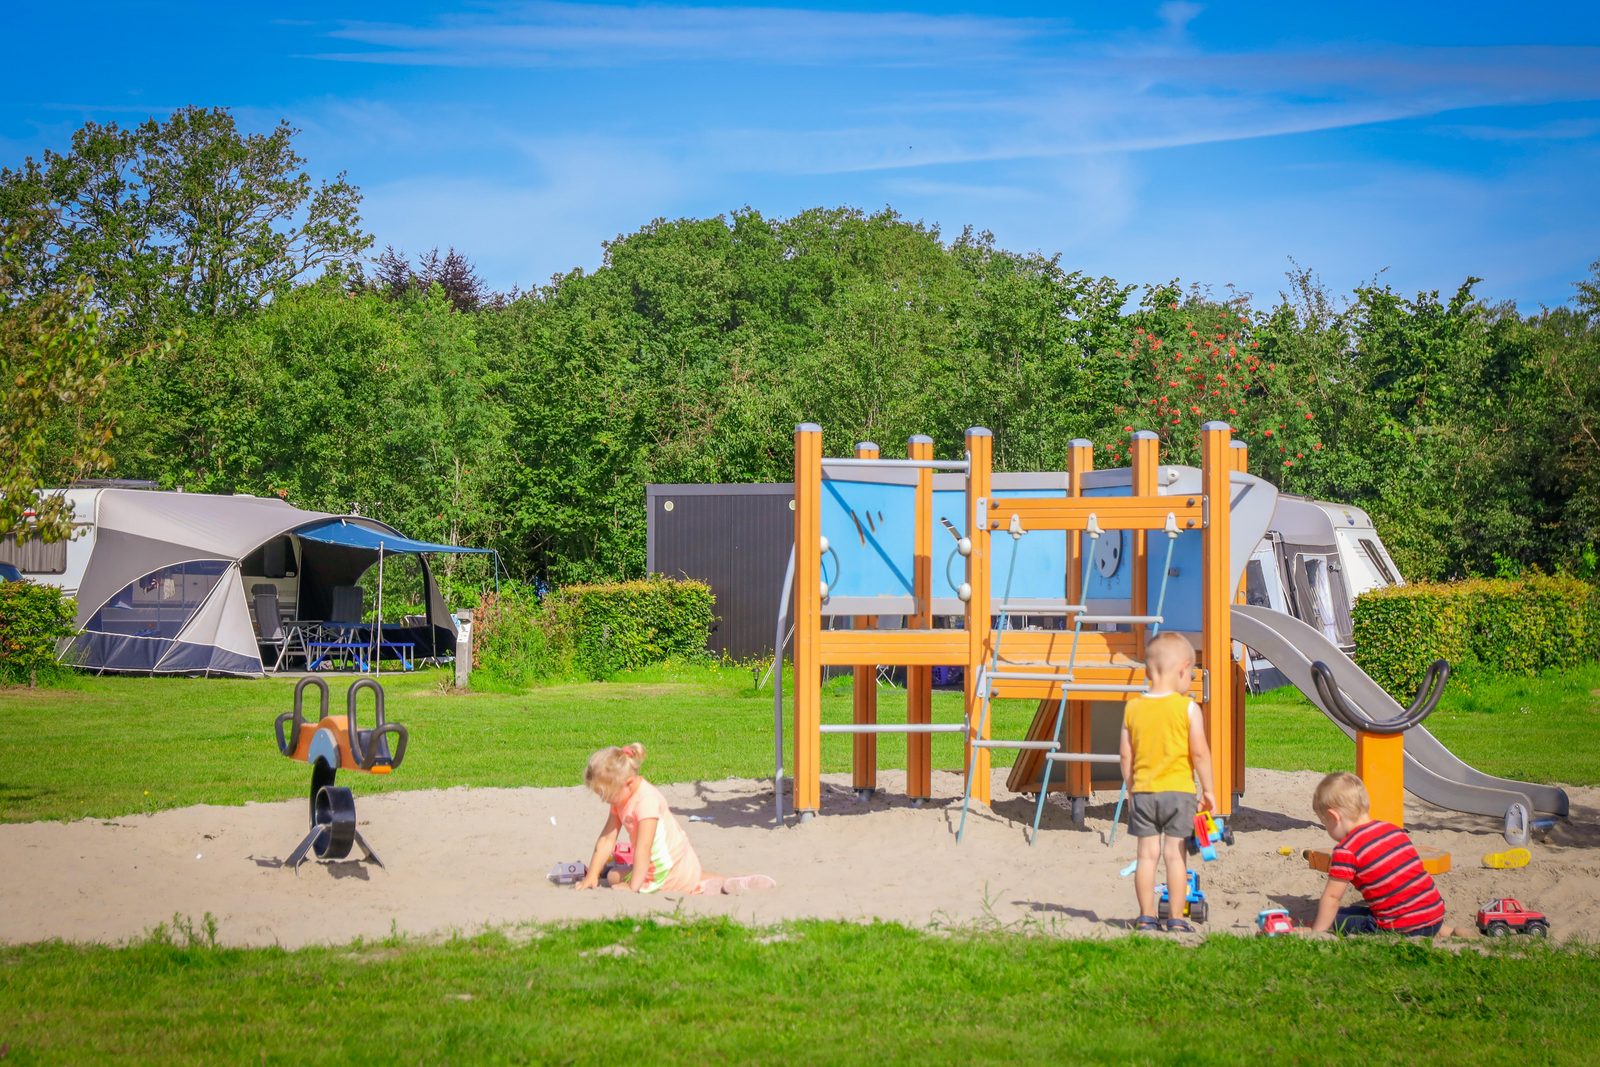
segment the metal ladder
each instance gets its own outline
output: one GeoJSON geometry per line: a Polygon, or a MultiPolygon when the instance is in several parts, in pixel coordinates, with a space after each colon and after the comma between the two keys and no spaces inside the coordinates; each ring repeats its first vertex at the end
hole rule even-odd
{"type": "MultiPolygon", "coordinates": [[[[1095,554],[1092,547],[1103,533],[1094,514],[1089,514],[1085,530],[1091,546],[1083,551],[1084,562],[1079,589],[1084,602],[1065,609],[1074,617],[1073,639],[1065,671],[1003,671],[999,669],[1000,649],[1004,631],[1005,613],[1003,608],[991,662],[978,681],[983,695],[979,728],[971,743],[974,748],[1043,752],[1045,761],[1029,843],[1036,841],[1054,764],[1060,762],[1120,763],[1120,755],[1062,752],[1062,735],[1070,693],[1100,693],[1135,694],[1147,691],[1147,685],[1081,682],[1073,681],[1079,642],[1085,624],[1149,625],[1155,635],[1163,621],[1162,612],[1178,530],[1175,515],[1169,513],[1164,532],[1168,535],[1168,549],[1155,613],[1146,615],[1090,615],[1086,607],[1089,576],[1095,554]],[[1059,681],[1061,690],[1052,740],[1027,740],[987,739],[982,737],[990,712],[993,680],[1059,681]]],[[[973,787],[968,773],[956,841],[962,841],[973,787]]],[[[1015,539],[1022,535],[1015,525],[1010,532],[1015,539]]],[[[1008,600],[1011,577],[1008,572],[1007,589],[1008,600]]],[[[1016,552],[1011,556],[1014,568],[1016,552]]]]}

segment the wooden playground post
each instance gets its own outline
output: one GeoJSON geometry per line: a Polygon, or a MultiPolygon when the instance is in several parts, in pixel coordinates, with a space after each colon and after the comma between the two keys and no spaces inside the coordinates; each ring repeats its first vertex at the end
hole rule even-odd
{"type": "MultiPolygon", "coordinates": [[[[932,629],[932,581],[933,469],[921,468],[917,473],[915,508],[913,590],[916,612],[906,617],[906,628],[925,630],[932,629]]],[[[906,736],[907,756],[906,792],[913,800],[931,797],[931,734],[909,732],[906,736]]],[[[907,666],[907,722],[914,725],[931,723],[932,666],[907,666]]],[[[909,459],[930,461],[934,454],[932,437],[914,434],[908,439],[907,454],[909,459]]]]}
{"type": "MultiPolygon", "coordinates": [[[[1063,738],[1067,752],[1084,753],[1092,752],[1092,726],[1091,705],[1088,701],[1068,699],[1066,707],[1067,720],[1063,738]]],[[[1067,600],[1069,604],[1085,604],[1086,592],[1083,583],[1084,555],[1093,551],[1092,542],[1082,531],[1067,534],[1068,546],[1067,600]]],[[[1068,457],[1068,498],[1079,498],[1084,496],[1084,476],[1094,469],[1092,441],[1080,438],[1070,441],[1068,457]]],[[[1092,765],[1086,762],[1070,761],[1065,764],[1064,786],[1068,796],[1087,797],[1092,793],[1092,765]]]]}
{"type": "Polygon", "coordinates": [[[969,465],[967,499],[972,512],[965,518],[973,549],[967,558],[966,578],[971,594],[966,605],[968,660],[964,673],[965,709],[969,725],[965,747],[965,769],[969,779],[972,798],[986,805],[991,802],[990,757],[988,748],[974,748],[972,740],[989,738],[991,724],[983,720],[983,696],[979,689],[979,673],[987,668],[993,639],[991,615],[990,534],[992,502],[993,436],[988,429],[973,426],[966,433],[966,448],[969,465]]]}
{"type": "Polygon", "coordinates": [[[796,427],[794,466],[795,538],[794,543],[795,571],[793,600],[794,620],[794,731],[793,808],[798,812],[816,812],[820,806],[820,706],[821,564],[820,537],[822,430],[817,424],[803,423],[796,427]]]}
{"type": "Polygon", "coordinates": [[[1202,584],[1203,618],[1200,663],[1208,673],[1209,693],[1205,708],[1207,736],[1211,749],[1218,814],[1231,815],[1234,789],[1234,730],[1230,616],[1236,590],[1229,583],[1230,565],[1231,474],[1234,467],[1230,444],[1232,431],[1226,422],[1212,421],[1202,425],[1202,484],[1207,506],[1203,543],[1202,584]]]}
{"type": "MultiPolygon", "coordinates": [[[[853,722],[858,725],[874,724],[877,719],[877,665],[858,665],[853,668],[853,722]]],[[[872,790],[876,789],[877,747],[876,735],[871,732],[853,735],[853,787],[857,790],[872,790]]],[[[855,448],[855,457],[862,459],[875,459],[880,457],[880,449],[874,442],[858,442],[855,448]]],[[[878,621],[876,616],[861,615],[852,617],[852,629],[859,630],[875,628],[878,621]]]]}

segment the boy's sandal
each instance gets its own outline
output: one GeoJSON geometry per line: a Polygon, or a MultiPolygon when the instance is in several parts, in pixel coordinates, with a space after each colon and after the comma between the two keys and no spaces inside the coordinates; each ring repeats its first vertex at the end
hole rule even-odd
{"type": "Polygon", "coordinates": [[[1148,932],[1159,932],[1163,929],[1160,922],[1157,918],[1151,916],[1141,915],[1136,918],[1132,927],[1135,931],[1148,932]]]}
{"type": "Polygon", "coordinates": [[[1196,932],[1194,927],[1186,920],[1182,918],[1170,918],[1165,921],[1164,931],[1171,933],[1192,933],[1196,932]]]}

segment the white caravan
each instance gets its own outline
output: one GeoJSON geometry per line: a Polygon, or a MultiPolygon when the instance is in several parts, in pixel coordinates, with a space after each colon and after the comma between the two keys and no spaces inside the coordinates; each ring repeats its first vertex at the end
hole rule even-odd
{"type": "Polygon", "coordinates": [[[153,489],[155,483],[123,480],[105,480],[100,483],[60,490],[46,490],[52,496],[64,496],[72,507],[72,533],[69,538],[49,543],[33,540],[18,544],[14,535],[0,539],[0,561],[13,563],[25,579],[36,583],[60,587],[66,596],[76,597],[94,548],[99,499],[105,488],[153,489]]]}
{"type": "MultiPolygon", "coordinates": [[[[1254,551],[1246,570],[1246,603],[1291,615],[1315,628],[1347,654],[1354,648],[1351,610],[1357,596],[1374,589],[1405,583],[1366,512],[1352,506],[1280,494],[1270,529],[1254,551]]],[[[1266,659],[1251,654],[1247,664],[1251,691],[1259,692],[1287,684],[1287,679],[1266,659]]]]}

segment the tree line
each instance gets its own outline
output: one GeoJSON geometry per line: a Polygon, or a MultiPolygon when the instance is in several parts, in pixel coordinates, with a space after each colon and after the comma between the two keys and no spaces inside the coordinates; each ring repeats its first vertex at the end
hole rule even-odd
{"type": "Polygon", "coordinates": [[[417,537],[496,547],[514,577],[558,583],[639,576],[645,564],[645,483],[788,481],[795,423],[820,422],[829,455],[871,438],[895,455],[913,433],[931,434],[941,455],[956,455],[967,426],[992,428],[999,469],[1061,469],[1072,438],[1094,440],[1098,466],[1119,465],[1131,430],[1155,430],[1170,461],[1195,462],[1200,424],[1223,418],[1250,444],[1250,469],[1288,491],[1366,507],[1410,578],[1513,573],[1527,566],[1594,576],[1600,517],[1600,262],[1566,306],[1529,312],[1483,297],[1470,277],[1453,293],[1400,294],[1380,285],[1335,295],[1297,266],[1271,301],[1170,282],[1136,285],[1072,270],[1057,256],[1009,251],[972,228],[952,237],[890,211],[820,208],[777,219],[747,208],[709,219],[657,220],[606,243],[603,264],[518,293],[491,294],[456,249],[411,260],[392,247],[370,260],[373,238],[361,229],[359,191],[343,177],[314,185],[284,123],[266,135],[241,132],[227,110],[190,108],[132,129],[87,124],[66,151],[0,170],[0,373],[32,400],[1,415],[15,472],[0,492],[107,472],[193,491],[278,494],[303,507],[374,515],[417,537]]]}

